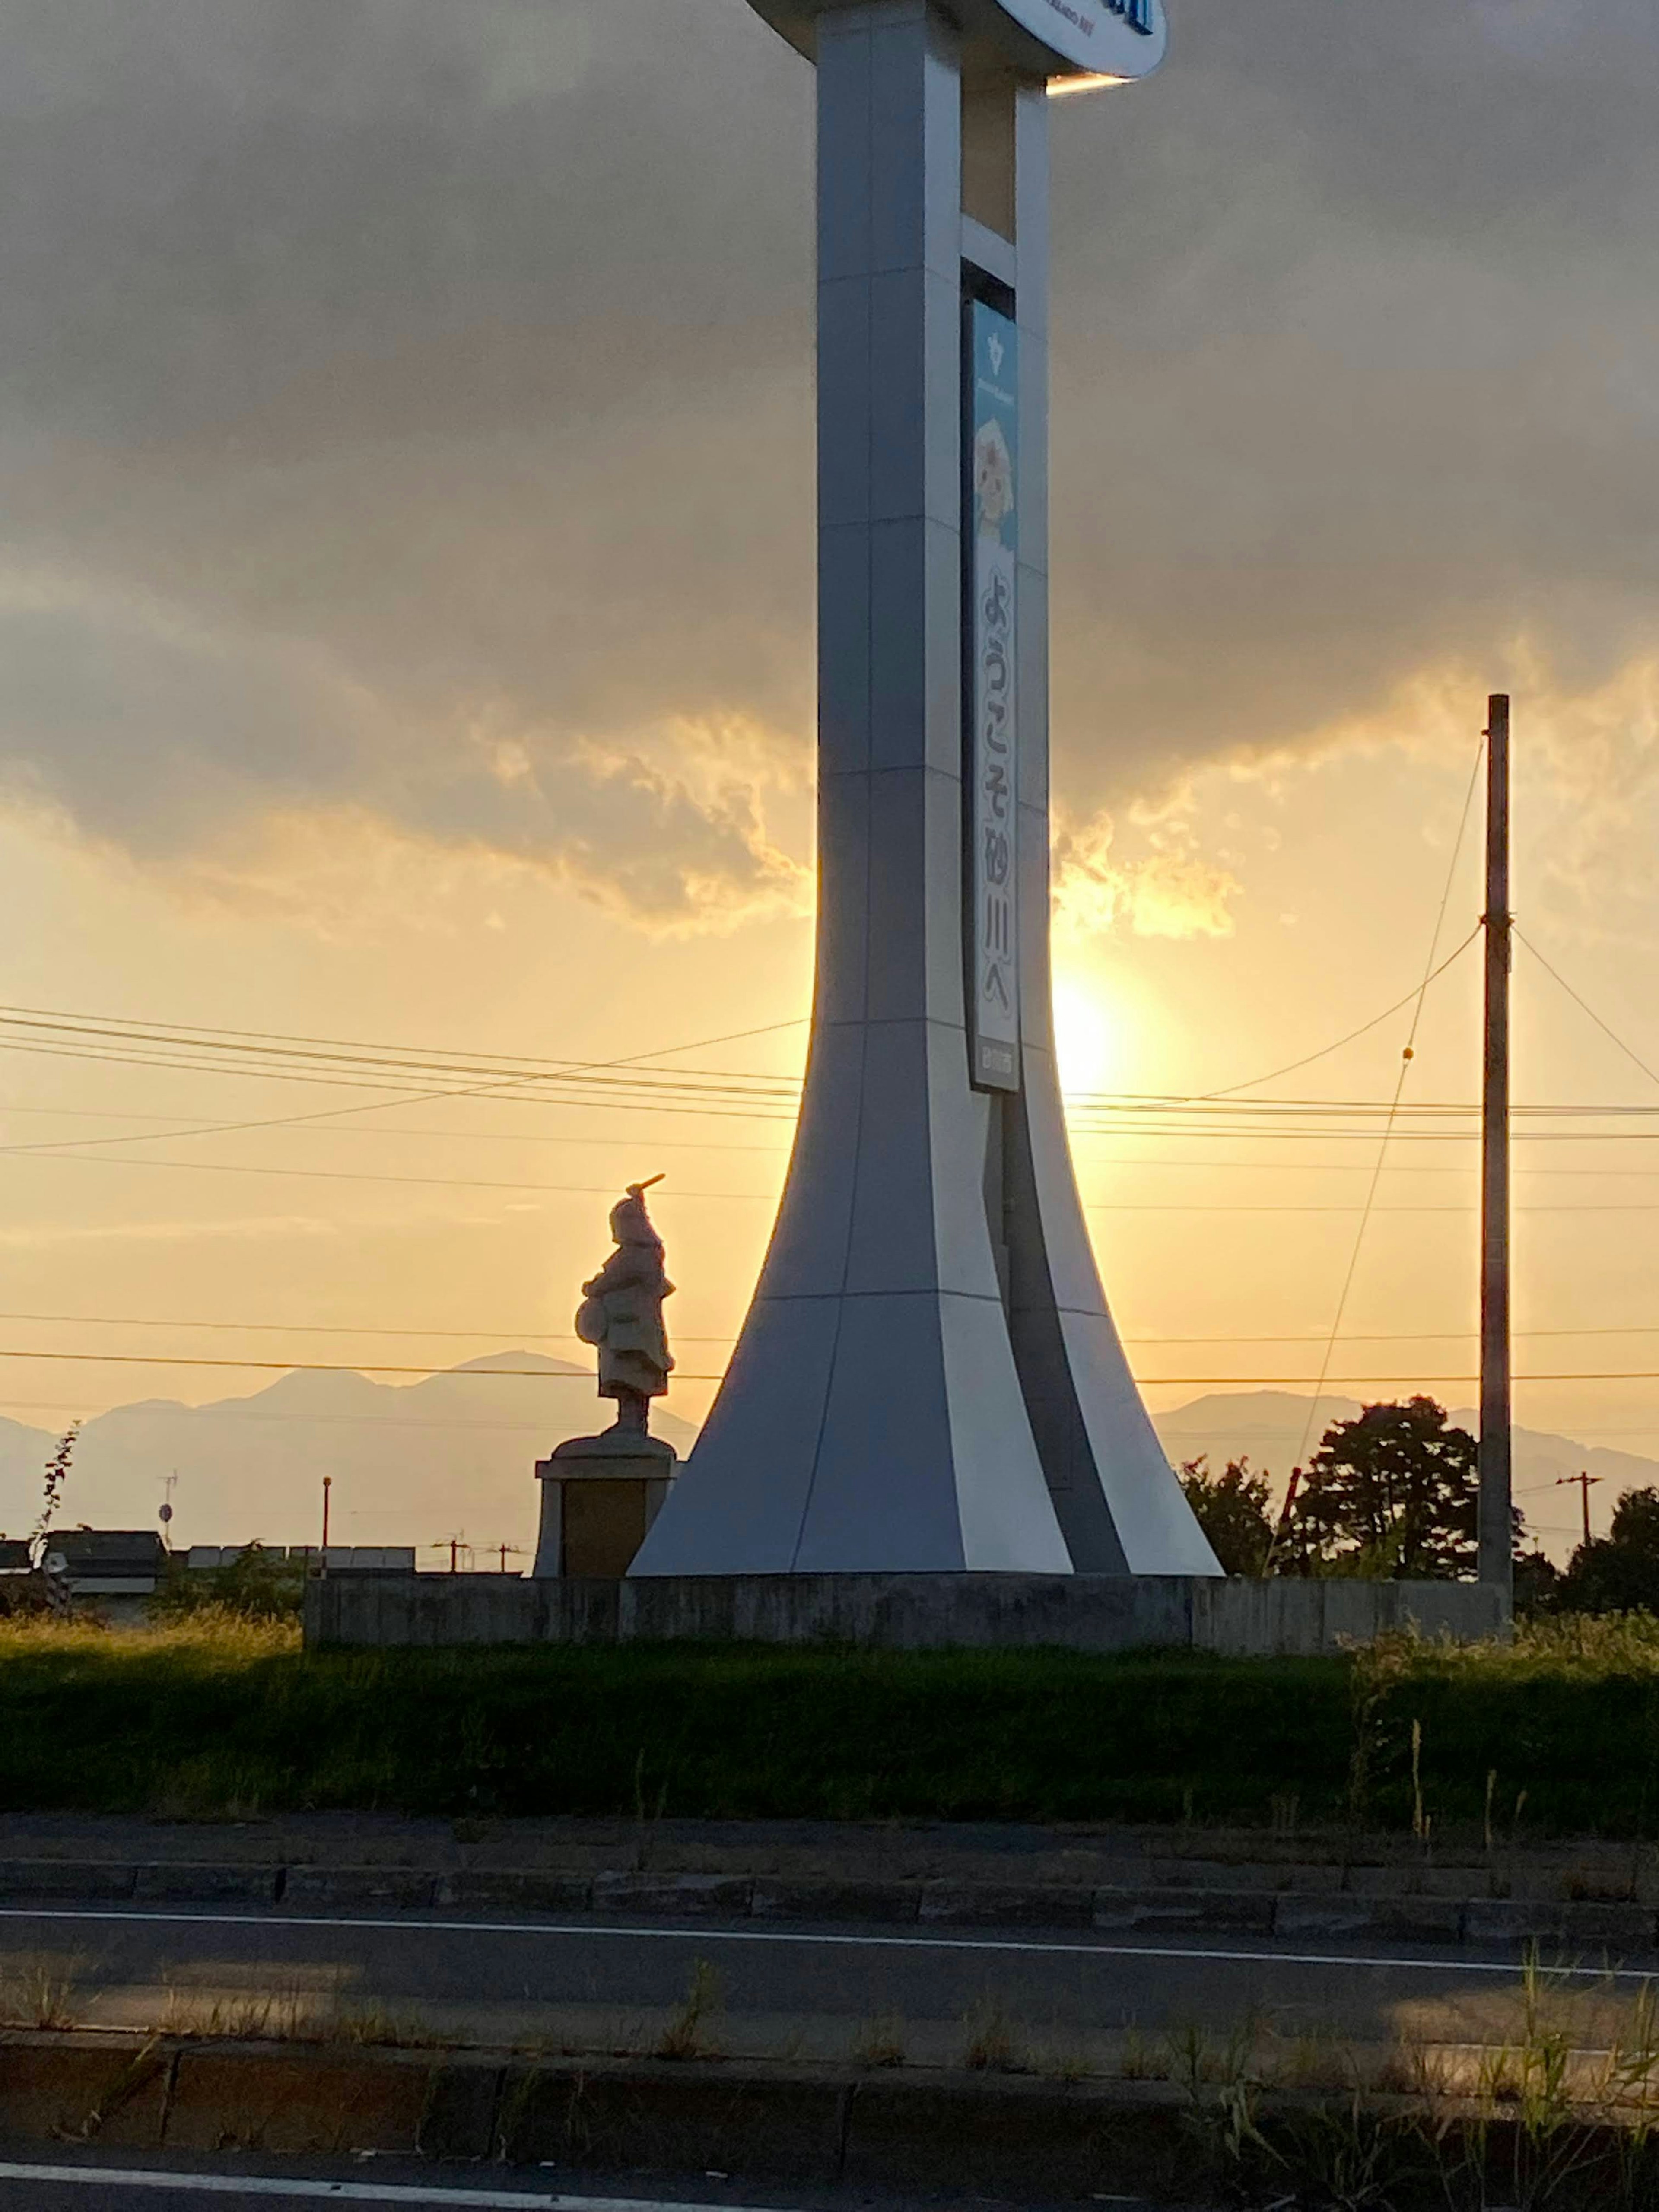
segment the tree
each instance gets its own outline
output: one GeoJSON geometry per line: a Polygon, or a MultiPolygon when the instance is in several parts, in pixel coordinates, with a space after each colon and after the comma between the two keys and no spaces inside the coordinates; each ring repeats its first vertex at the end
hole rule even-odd
{"type": "Polygon", "coordinates": [[[1577,1547],[1559,1585],[1557,1601],[1563,1609],[1595,1613],[1641,1609],[1659,1614],[1659,1490],[1645,1486],[1624,1492],[1615,1507],[1608,1536],[1577,1547]]]}
{"type": "Polygon", "coordinates": [[[1328,1430],[1303,1481],[1293,1518],[1295,1545],[1310,1571],[1344,1572],[1387,1578],[1453,1578],[1474,1572],[1477,1554],[1479,1447],[1468,1431],[1449,1425],[1445,1409],[1425,1395],[1367,1407],[1356,1420],[1335,1423],[1328,1430]]]}
{"type": "Polygon", "coordinates": [[[257,1540],[241,1550],[234,1558],[213,1569],[193,1571],[177,1562],[150,1600],[149,1611],[161,1619],[181,1618],[204,1609],[222,1609],[256,1620],[297,1619],[301,1610],[305,1578],[305,1565],[269,1553],[257,1540]]]}
{"type": "Polygon", "coordinates": [[[82,1423],[77,1418],[61,1436],[44,1470],[42,1509],[31,1539],[43,1543],[49,1537],[51,1528],[60,1505],[64,1485],[70,1472],[82,1423]]]}
{"type": "Polygon", "coordinates": [[[1247,1458],[1229,1462],[1221,1475],[1211,1474],[1206,1455],[1184,1463],[1179,1474],[1182,1490],[1224,1571],[1229,1575],[1261,1576],[1265,1571],[1274,1532],[1267,1508],[1271,1488],[1266,1474],[1251,1474],[1247,1458]]]}
{"type": "Polygon", "coordinates": [[[1567,1602],[1565,1577],[1547,1556],[1536,1547],[1529,1553],[1517,1552],[1514,1565],[1513,1605],[1517,1619],[1560,1610],[1567,1602]]]}

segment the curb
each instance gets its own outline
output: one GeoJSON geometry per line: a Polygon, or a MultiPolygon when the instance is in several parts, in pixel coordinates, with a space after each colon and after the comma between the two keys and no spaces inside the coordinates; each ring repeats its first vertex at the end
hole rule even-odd
{"type": "Polygon", "coordinates": [[[448,1909],[489,1914],[856,1923],[926,1927],[991,1927],[1154,1934],[1223,1934],[1304,1941],[1363,1938],[1391,1942],[1512,1946],[1530,1943],[1630,1956],[1659,1953],[1659,1907],[1633,1904],[1215,1887],[979,1884],[945,1880],[896,1881],[617,1871],[586,1875],[488,1869],[437,1874],[408,1869],[0,1860],[0,1902],[259,1904],[302,1909],[376,1911],[448,1909]]]}
{"type": "Polygon", "coordinates": [[[1449,2203],[1528,2202],[1520,2183],[1547,2172],[1575,2184],[1551,2197],[1566,2212],[1596,2212],[1614,2181],[1648,2186],[1659,2176],[1659,2142],[1589,2118],[1529,2136],[1521,2120],[1446,2104],[1434,2112],[1399,2096],[1353,2101],[1285,2092],[1254,2100],[1242,2130],[1237,2103],[1219,2090],[1195,2096],[1174,2084],[1126,2081],[1070,2084],[1028,2076],[878,2073],[748,2062],[518,2059],[500,2053],[296,2046],[15,2031],[0,2035],[0,2135],[20,2142],[93,2142],[109,2148],[340,2158],[356,2154],[665,2174],[715,2172],[742,2179],[1060,2200],[1131,2196],[1176,2205],[1215,2201],[1272,2173],[1282,2192],[1304,2165],[1315,2172],[1349,2132],[1364,2140],[1392,2212],[1444,2212],[1449,2203]]]}

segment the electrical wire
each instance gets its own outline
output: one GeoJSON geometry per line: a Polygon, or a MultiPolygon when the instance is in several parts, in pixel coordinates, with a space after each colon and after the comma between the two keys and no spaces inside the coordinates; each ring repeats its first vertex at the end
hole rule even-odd
{"type": "Polygon", "coordinates": [[[1448,908],[1486,745],[1485,736],[1477,746],[1431,935],[1427,956],[1396,1078],[1394,1094],[1348,1263],[1338,1297],[1329,1340],[1297,1453],[1298,1464],[1305,1461],[1316,1415],[1320,1392],[1325,1388],[1369,1224],[1384,1167],[1389,1139],[1414,1056],[1415,1046],[1427,993],[1437,973],[1437,947],[1448,908]]]}
{"type": "MultiPolygon", "coordinates": [[[[425,1176],[256,1164],[130,1158],[123,1155],[30,1147],[31,1165],[48,1161],[144,1170],[332,1182],[383,1186],[483,1190],[524,1194],[615,1196],[615,1185],[581,1186],[522,1180],[425,1176]]],[[[1380,1170],[1373,1169],[1373,1185],[1364,1204],[1186,1201],[1085,1201],[1085,1212],[1118,1214],[1162,1213],[1345,1215],[1468,1214],[1479,1209],[1472,1205],[1400,1202],[1380,1206],[1373,1202],[1380,1170]]],[[[1578,1201],[1519,1205],[1516,1214],[1659,1211],[1659,1202],[1637,1200],[1578,1201]]],[[[669,1194],[673,1200],[777,1204],[777,1191],[720,1192],[676,1186],[669,1194]]]]}
{"type": "MultiPolygon", "coordinates": [[[[354,1127],[337,1131],[314,1125],[305,1129],[304,1134],[371,1137],[378,1142],[386,1138],[428,1139],[459,1142],[620,1149],[619,1139],[518,1131],[392,1127],[373,1129],[354,1127]]],[[[125,1113],[112,1109],[62,1108],[11,1102],[0,1105],[0,1114],[177,1124],[152,1133],[160,1139],[188,1135],[187,1116],[125,1113]]],[[[748,1153],[773,1158],[787,1158],[787,1146],[719,1142],[678,1138],[653,1139],[658,1149],[748,1153]]]]}
{"type": "MultiPolygon", "coordinates": [[[[1480,934],[1480,926],[1478,922],[1467,938],[1418,987],[1382,1012],[1331,1044],[1258,1079],[1197,1096],[1192,1103],[1206,1103],[1233,1098],[1239,1093],[1280,1079],[1332,1055],[1376,1028],[1415,1001],[1419,1011],[1423,994],[1431,984],[1446,973],[1462,957],[1480,934]]],[[[1459,839],[1460,845],[1463,829],[1460,824],[1459,839]]]]}
{"type": "Polygon", "coordinates": [[[173,1022],[158,1024],[141,1018],[0,1005],[0,1019],[45,1024],[92,1024],[120,1033],[141,1032],[209,1041],[246,1041],[249,1044],[327,1048],[349,1053],[394,1054],[428,1066],[442,1060],[486,1062],[486,1073],[503,1060],[530,1068],[557,1070],[593,1065],[633,1065],[648,1059],[666,1058],[805,1024],[807,1017],[797,1017],[779,1024],[634,1055],[628,1062],[586,1063],[545,1055],[526,1055],[501,1051],[478,1053],[465,1048],[409,1046],[318,1036],[173,1022]]]}
{"type": "MultiPolygon", "coordinates": [[[[431,1188],[481,1189],[504,1192],[590,1195],[616,1199],[616,1185],[578,1186],[546,1182],[464,1177],[426,1176],[377,1172],[206,1161],[140,1159],[112,1155],[31,1148],[31,1166],[52,1159],[70,1164],[145,1170],[431,1188]]],[[[676,1188],[669,1195],[674,1199],[776,1203],[776,1192],[722,1192],[676,1188]]]]}
{"type": "MultiPolygon", "coordinates": [[[[469,1368],[438,1369],[428,1364],[396,1364],[377,1362],[339,1363],[154,1354],[0,1349],[0,1359],[35,1360],[65,1363],[239,1370],[263,1371],[368,1375],[389,1374],[428,1377],[439,1375],[475,1377],[574,1381],[592,1380],[589,1368],[548,1369],[469,1368]]],[[[675,1381],[720,1382],[722,1375],[674,1370],[675,1381]]]]}
{"type": "MultiPolygon", "coordinates": [[[[180,1328],[252,1333],[372,1336],[472,1341],[508,1339],[526,1342],[580,1342],[573,1333],[496,1327],[419,1328],[363,1323],[326,1324],[193,1318],[21,1312],[0,1312],[0,1321],[48,1325],[180,1328]]],[[[1128,1335],[1121,1340],[1127,1346],[1279,1345],[1326,1342],[1327,1332],[1262,1334],[1128,1335]]],[[[1647,1325],[1614,1325],[1515,1331],[1516,1340],[1659,1335],[1659,1322],[1647,1325]]],[[[1478,1330],[1466,1329],[1352,1333],[1345,1340],[1348,1345],[1478,1341],[1478,1330]]],[[[675,1330],[674,1341],[684,1344],[734,1344],[733,1335],[691,1335],[675,1330]]]]}
{"type": "MultiPolygon", "coordinates": [[[[590,1380],[587,1369],[434,1368],[429,1365],[372,1362],[341,1363],[0,1348],[0,1360],[298,1373],[412,1376],[428,1379],[529,1379],[544,1382],[590,1380]]],[[[1142,1388],[1248,1386],[1302,1387],[1316,1381],[1309,1375],[1182,1375],[1137,1376],[1142,1388]]],[[[1328,1386],[1460,1384],[1478,1381],[1478,1372],[1429,1373],[1413,1370],[1319,1376],[1315,1397],[1328,1386]]],[[[1543,1372],[1514,1377],[1516,1384],[1659,1381],[1659,1370],[1543,1372]]],[[[724,1375],[674,1370],[673,1382],[720,1382],[724,1375]]]]}
{"type": "MultiPolygon", "coordinates": [[[[183,1328],[254,1332],[386,1336],[476,1341],[483,1339],[516,1338],[525,1341],[582,1342],[571,1332],[477,1328],[471,1329],[392,1328],[370,1324],[315,1324],[284,1322],[248,1322],[212,1320],[79,1315],[46,1315],[25,1313],[0,1313],[0,1321],[70,1325],[183,1328]]],[[[691,1336],[675,1330],[676,1342],[731,1344],[737,1340],[732,1336],[691,1336]]]]}
{"type": "MultiPolygon", "coordinates": [[[[478,1097],[532,1083],[571,1083],[585,1078],[604,1078],[616,1071],[638,1070],[641,1062],[675,1053],[702,1049],[798,1027],[802,1017],[694,1042],[675,1048],[661,1048],[610,1060],[567,1065],[544,1077],[517,1071],[487,1082],[404,1094],[422,1102],[456,1097],[478,1097]]],[[[356,1106],[317,1110],[304,1114],[225,1122],[167,1133],[177,1139],[289,1127],[386,1110],[389,1102],[383,1099],[356,1106]]],[[[650,1071],[659,1087],[682,1095],[698,1095],[696,1084],[672,1080],[667,1072],[650,1071]]],[[[129,1137],[69,1140],[77,1150],[121,1142],[149,1141],[140,1134],[129,1137]]],[[[788,1095],[774,1091],[734,1095],[764,1098],[788,1095]]],[[[40,1150],[36,1146],[0,1148],[13,1152],[40,1150]]],[[[742,1079],[765,1083],[769,1079],[742,1079]]]]}
{"type": "Polygon", "coordinates": [[[1521,932],[1511,924],[1511,933],[1558,985],[1591,1021],[1650,1081],[1659,1086],[1659,1074],[1597,1012],[1521,932]]]}

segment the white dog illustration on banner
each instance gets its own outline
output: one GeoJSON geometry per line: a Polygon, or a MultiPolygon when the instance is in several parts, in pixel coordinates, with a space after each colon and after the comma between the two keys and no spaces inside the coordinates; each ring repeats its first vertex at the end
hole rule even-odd
{"type": "Polygon", "coordinates": [[[1015,501],[1013,463],[1000,423],[993,419],[981,426],[975,441],[975,489],[980,532],[1000,537],[1005,522],[1013,511],[1015,501]]]}

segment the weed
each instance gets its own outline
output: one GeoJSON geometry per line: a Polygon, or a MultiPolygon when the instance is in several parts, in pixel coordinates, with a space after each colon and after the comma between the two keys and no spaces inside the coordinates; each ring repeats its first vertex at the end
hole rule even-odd
{"type": "Polygon", "coordinates": [[[1164,2039],[1169,2063],[1165,2069],[1168,2077],[1181,2084],[1194,2104],[1202,2103],[1206,2088],[1218,2086],[1229,2089],[1236,2088],[1249,2077],[1252,2049],[1257,2039],[1256,2022],[1237,2021],[1223,2039],[1213,2039],[1207,2030],[1194,2021],[1187,2023],[1164,2039]]]}
{"type": "Polygon", "coordinates": [[[1356,2087],[1357,2065],[1353,2053],[1346,2045],[1334,2039],[1313,2035],[1298,2036],[1282,2054],[1276,2054],[1263,2069],[1275,2087],[1301,2090],[1350,2090],[1356,2087]]]}
{"type": "Polygon", "coordinates": [[[648,1870],[654,1844],[665,1814],[669,1782],[665,1774],[652,1802],[648,1802],[645,1782],[646,1753],[642,1746],[635,1759],[633,1779],[635,1839],[633,1870],[640,1874],[648,1870]]]}
{"type": "Polygon", "coordinates": [[[1117,2071],[1121,2079],[1140,2081],[1167,2078],[1169,2069],[1166,2062],[1147,2044],[1138,2028],[1131,2027],[1126,2033],[1120,2051],[1117,2071]]]}
{"type": "Polygon", "coordinates": [[[1425,1814],[1422,1784],[1421,1758],[1423,1735],[1421,1720],[1414,1717],[1411,1725],[1411,1769],[1413,1799],[1412,1830],[1413,1839],[1427,1853],[1431,1824],[1425,1814]]]}
{"type": "Polygon", "coordinates": [[[849,2054],[853,2064],[872,2069],[902,2066],[906,2058],[905,2025],[902,2016],[894,2013],[881,2014],[862,2024],[854,2035],[849,2054]]]}
{"type": "Polygon", "coordinates": [[[965,2039],[961,2063],[969,2070],[1006,2072],[1021,2070],[1022,2062],[1015,2031],[999,1998],[988,1993],[974,2001],[963,2020],[965,2039]]]}
{"type": "Polygon", "coordinates": [[[682,2061],[719,2055],[705,2040],[705,2026],[721,2008],[720,1985],[717,1973],[708,1961],[701,1959],[695,1961],[685,1997],[664,2027],[652,2054],[661,2059],[682,2061]]]}
{"type": "Polygon", "coordinates": [[[1088,2051],[1069,2044],[1046,2047],[1034,2060],[1034,2070],[1048,2078],[1066,2084],[1075,2085],[1091,2078],[1099,2070],[1088,2051]]]}
{"type": "Polygon", "coordinates": [[[186,1991],[172,1988],[159,2029],[167,2034],[220,2039],[262,2040],[305,2040],[317,2033],[304,1998],[296,1991],[253,1996],[194,1998],[186,1991]]]}
{"type": "Polygon", "coordinates": [[[76,2025],[76,2004],[80,1961],[37,1963],[25,1967],[16,1976],[0,1982],[0,2008],[5,2024],[45,2030],[70,2030],[76,2025]]]}
{"type": "Polygon", "coordinates": [[[1237,2093],[1224,2100],[1220,2144],[1224,2163],[1237,2188],[1251,2196],[1270,2192],[1279,2201],[1336,2208],[1336,2212],[1389,2212],[1403,2198],[1415,2197],[1439,2178],[1429,2136],[1417,2118],[1367,2110],[1357,2093],[1340,2106],[1321,2106],[1263,2118],[1249,2094],[1237,2093]]]}
{"type": "Polygon", "coordinates": [[[291,1622],[252,1620],[220,1608],[125,1634],[44,1617],[0,1619],[0,1804],[46,1810],[161,1813],[188,1819],[359,1808],[465,1819],[568,1812],[633,1818],[633,1856],[647,1863],[659,1850],[666,1759],[641,1745],[671,1745],[675,1810],[689,1818],[1015,1819],[1038,1821],[1250,1820],[1286,1835],[1340,1821],[1353,1864],[1364,1828],[1379,1824],[1431,1841],[1458,1827],[1486,1844],[1488,1887],[1505,1880],[1520,1829],[1629,1837],[1651,1820],[1650,1762],[1628,1754],[1659,1705],[1659,1622],[1636,1616],[1524,1624],[1510,1646],[1393,1637],[1341,1658],[1232,1660],[1200,1653],[918,1652],[707,1645],[303,1651],[291,1622]],[[1084,1769],[1066,1754],[1075,1729],[1098,1748],[1084,1769]],[[1516,1743],[1526,1745],[1525,1787],[1513,1771],[1516,1743]]]}
{"type": "Polygon", "coordinates": [[[441,2048],[447,2039],[423,2020],[418,2012],[393,2013],[377,2002],[358,2009],[342,2009],[322,2022],[319,2039],[326,2043],[361,2047],[441,2048]]]}

